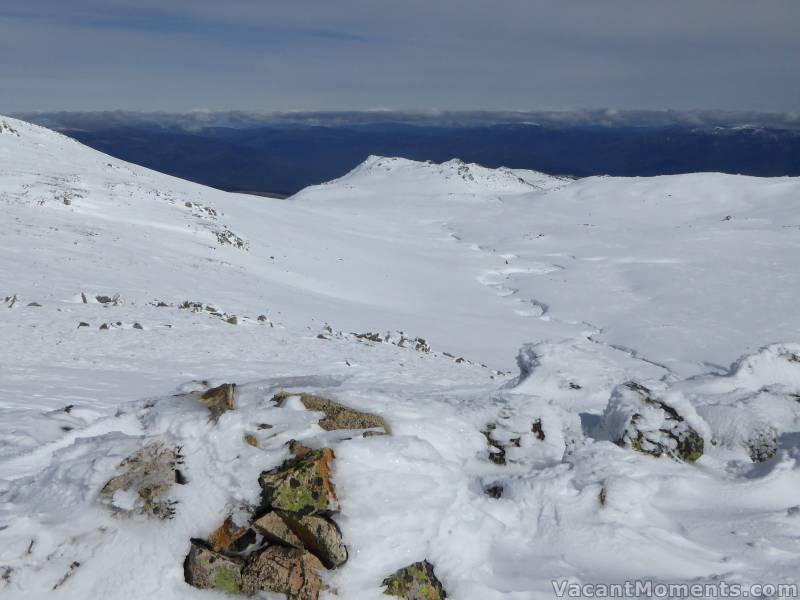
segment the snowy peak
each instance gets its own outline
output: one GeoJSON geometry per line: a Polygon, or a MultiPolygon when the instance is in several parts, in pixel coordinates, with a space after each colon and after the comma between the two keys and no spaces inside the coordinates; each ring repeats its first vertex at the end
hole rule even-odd
{"type": "Polygon", "coordinates": [[[332,182],[364,187],[395,185],[403,187],[412,186],[416,188],[423,186],[432,193],[493,193],[516,194],[553,189],[567,184],[570,180],[566,178],[552,176],[537,171],[514,169],[503,167],[494,169],[456,159],[440,163],[372,155],[346,175],[332,182]]]}

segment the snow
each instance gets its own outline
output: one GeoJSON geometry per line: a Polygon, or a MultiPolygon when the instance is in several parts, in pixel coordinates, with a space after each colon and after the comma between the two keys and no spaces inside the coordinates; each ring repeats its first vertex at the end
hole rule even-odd
{"type": "MultiPolygon", "coordinates": [[[[800,467],[800,364],[797,257],[800,246],[800,181],[703,174],[648,178],[556,178],[530,171],[487,168],[454,160],[440,165],[373,156],[344,177],[281,200],[224,193],[118,161],[43,128],[0,116],[0,349],[0,585],[3,598],[212,598],[184,584],[182,564],[192,537],[206,537],[230,513],[240,513],[258,500],[258,473],[283,462],[290,439],[336,451],[334,480],[343,511],[337,516],[351,559],[330,576],[342,599],[382,598],[381,580],[399,567],[428,558],[453,599],[553,598],[552,579],[610,583],[639,578],[670,582],[794,582],[800,559],[800,467]],[[625,381],[640,381],[683,416],[705,439],[705,454],[695,465],[645,455],[615,445],[608,427],[625,381]],[[120,516],[99,501],[99,492],[125,458],[152,440],[181,445],[187,484],[174,486],[175,517],[167,522],[120,516]],[[313,392],[386,418],[393,435],[364,438],[319,428],[319,416],[295,401],[278,408],[269,399],[280,390],[313,392]],[[212,423],[205,408],[185,394],[225,382],[238,383],[238,406],[212,423]],[[775,435],[777,455],[763,463],[751,463],[746,442],[760,435],[775,435]],[[488,460],[487,429],[505,450],[505,466],[488,460]],[[429,353],[399,340],[424,337],[429,353]],[[497,500],[483,493],[492,484],[504,487],[497,500]],[[350,335],[376,331],[384,342],[350,335]],[[258,448],[242,442],[247,434],[256,435],[258,448]]],[[[134,500],[122,493],[112,503],[123,510],[134,500]]]]}

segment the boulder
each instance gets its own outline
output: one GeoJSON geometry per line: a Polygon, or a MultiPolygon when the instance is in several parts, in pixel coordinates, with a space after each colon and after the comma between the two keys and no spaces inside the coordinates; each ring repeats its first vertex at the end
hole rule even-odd
{"type": "Polygon", "coordinates": [[[390,428],[382,417],[350,408],[332,400],[314,395],[305,393],[295,394],[287,392],[280,392],[273,397],[273,401],[281,407],[289,397],[298,396],[301,402],[305,408],[312,411],[321,412],[325,415],[318,423],[321,428],[327,431],[343,429],[363,429],[382,428],[386,433],[390,433],[390,428]]]}
{"type": "Polygon", "coordinates": [[[406,600],[442,600],[446,598],[446,593],[441,583],[435,575],[433,566],[426,560],[402,568],[387,578],[382,582],[386,587],[385,594],[402,598],[406,600]]]}
{"type": "Polygon", "coordinates": [[[659,398],[648,388],[636,382],[628,382],[616,388],[602,417],[604,427],[612,441],[622,447],[628,447],[642,453],[657,457],[664,455],[687,462],[694,462],[702,456],[704,449],[704,439],[686,419],[700,420],[693,408],[681,397],[673,394],[669,401],[665,398],[659,398]],[[686,414],[680,415],[676,406],[680,407],[686,414]]]}
{"type": "Polygon", "coordinates": [[[276,545],[269,546],[263,551],[250,557],[242,571],[242,592],[248,595],[253,595],[263,591],[287,595],[287,600],[317,600],[321,591],[327,589],[320,575],[325,569],[319,560],[311,554],[301,549],[276,545]]]}
{"type": "Polygon", "coordinates": [[[230,383],[226,383],[219,386],[209,389],[200,396],[200,402],[207,407],[210,413],[210,419],[216,422],[223,413],[235,409],[236,391],[236,384],[230,383]]]}
{"type": "Polygon", "coordinates": [[[341,533],[337,525],[327,518],[316,515],[295,515],[287,513],[270,512],[254,522],[254,527],[265,536],[267,540],[288,546],[307,549],[319,559],[327,569],[337,568],[346,562],[348,557],[347,550],[343,542],[341,533]]]}
{"type": "Polygon", "coordinates": [[[177,448],[166,445],[160,442],[154,442],[147,445],[123,461],[120,465],[121,473],[107,482],[100,492],[101,501],[110,506],[117,512],[126,513],[134,513],[161,519],[171,518],[174,514],[176,502],[167,497],[172,486],[181,479],[178,466],[183,460],[177,448]]]}
{"type": "Polygon", "coordinates": [[[338,510],[338,501],[331,480],[331,467],[334,455],[330,447],[309,452],[300,458],[290,459],[278,468],[262,473],[259,479],[265,508],[270,508],[299,515],[324,514],[338,510]]]}
{"type": "Polygon", "coordinates": [[[184,562],[184,576],[187,583],[199,589],[214,589],[225,592],[238,593],[242,590],[242,574],[243,562],[239,559],[226,556],[210,549],[202,542],[198,540],[192,540],[190,551],[184,562]]]}

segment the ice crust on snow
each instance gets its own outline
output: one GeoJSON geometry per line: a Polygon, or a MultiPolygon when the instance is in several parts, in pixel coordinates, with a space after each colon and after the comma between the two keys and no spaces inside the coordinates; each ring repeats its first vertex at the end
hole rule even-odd
{"type": "MultiPolygon", "coordinates": [[[[287,201],[243,196],[198,186],[102,155],[56,133],[9,118],[0,118],[0,301],[0,532],[0,594],[5,598],[212,598],[184,583],[182,565],[191,538],[207,538],[227,514],[243,514],[259,501],[258,475],[288,458],[288,441],[335,448],[340,527],[351,557],[329,582],[343,599],[382,598],[384,577],[414,562],[429,560],[451,598],[478,600],[552,598],[551,580],[619,582],[639,578],[670,582],[793,582],[800,562],[797,490],[800,486],[800,346],[791,340],[799,329],[797,256],[800,249],[800,181],[790,178],[763,179],[706,173],[665,177],[561,179],[539,173],[450,162],[439,165],[375,156],[337,181],[309,188],[287,201]],[[703,435],[705,452],[695,465],[649,456],[616,445],[621,386],[632,380],[645,385],[703,435]],[[185,481],[169,490],[175,516],[158,522],[108,509],[98,497],[121,463],[150,442],[180,446],[185,481]],[[386,418],[393,435],[364,438],[319,428],[320,416],[293,400],[280,407],[269,401],[277,391],[313,393],[386,418]],[[433,351],[318,334],[326,323],[344,332],[397,331],[426,339],[433,351]],[[237,406],[212,422],[195,394],[227,382],[237,382],[237,406]],[[773,435],[776,455],[754,464],[747,444],[773,435]],[[505,454],[504,466],[488,460],[487,426],[505,454]],[[503,488],[499,499],[484,493],[492,485],[503,488]]],[[[116,493],[112,502],[122,510],[136,500],[116,493]]]]}

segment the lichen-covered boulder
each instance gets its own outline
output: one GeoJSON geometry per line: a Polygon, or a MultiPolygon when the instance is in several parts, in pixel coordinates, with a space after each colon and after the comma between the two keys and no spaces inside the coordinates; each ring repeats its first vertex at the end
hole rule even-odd
{"type": "Polygon", "coordinates": [[[383,418],[377,415],[356,410],[329,399],[306,393],[295,394],[287,392],[280,392],[273,397],[273,401],[280,406],[284,404],[288,398],[296,396],[307,410],[325,413],[325,417],[318,422],[319,426],[326,431],[346,429],[365,429],[382,428],[386,433],[390,433],[390,427],[383,418]]]}
{"type": "Polygon", "coordinates": [[[291,459],[279,467],[262,473],[259,478],[264,507],[300,515],[325,514],[338,510],[339,505],[331,479],[331,469],[335,454],[329,447],[307,453],[301,458],[291,459]]]}
{"type": "Polygon", "coordinates": [[[174,514],[176,502],[167,496],[174,484],[182,480],[178,467],[182,462],[182,456],[177,448],[158,442],[152,442],[125,459],[119,466],[121,473],[108,481],[100,492],[100,501],[110,507],[116,512],[122,514],[136,514],[163,519],[171,518],[174,514]]]}
{"type": "Polygon", "coordinates": [[[249,558],[242,572],[242,583],[241,590],[244,594],[253,595],[263,591],[287,595],[287,600],[317,600],[321,591],[327,589],[320,574],[325,572],[325,568],[315,556],[301,549],[274,545],[249,558]]]}
{"type": "Polygon", "coordinates": [[[636,382],[629,382],[617,387],[614,391],[602,417],[603,427],[610,440],[623,447],[629,447],[639,452],[657,457],[664,455],[687,462],[694,462],[702,456],[704,449],[704,439],[697,429],[705,429],[704,424],[691,405],[677,393],[657,397],[652,390],[636,382]]]}
{"type": "Polygon", "coordinates": [[[235,409],[236,393],[236,384],[230,383],[226,383],[210,389],[199,396],[200,403],[207,407],[210,413],[210,420],[216,422],[223,413],[235,409]]]}
{"type": "Polygon", "coordinates": [[[441,583],[435,575],[433,565],[426,560],[402,568],[387,578],[382,582],[386,587],[385,594],[402,598],[406,600],[442,600],[446,598],[446,593],[441,583]]]}
{"type": "Polygon", "coordinates": [[[184,571],[185,581],[194,587],[201,589],[214,589],[225,592],[238,593],[242,590],[242,574],[243,562],[239,559],[221,554],[212,550],[199,540],[191,540],[191,550],[184,561],[184,571]]]}

